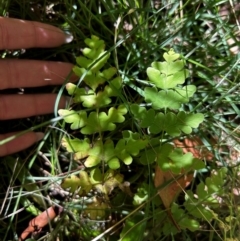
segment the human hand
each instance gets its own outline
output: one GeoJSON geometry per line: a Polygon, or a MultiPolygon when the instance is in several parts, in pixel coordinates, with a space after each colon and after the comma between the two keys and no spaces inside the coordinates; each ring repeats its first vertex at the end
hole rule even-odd
{"type": "MultiPolygon", "coordinates": [[[[6,59],[0,59],[0,90],[7,89],[25,87],[35,87],[47,85],[53,85],[62,84],[72,69],[72,64],[68,63],[45,61],[6,59]]],[[[55,47],[71,42],[72,36],[67,35],[57,28],[46,24],[40,23],[0,17],[0,49],[15,49],[55,47]]],[[[5,120],[19,118],[23,118],[31,116],[45,114],[53,112],[56,96],[56,94],[12,95],[0,95],[0,120],[5,120]]],[[[0,156],[3,156],[17,152],[26,148],[43,138],[43,133],[35,132],[29,132],[0,146],[0,156]]],[[[59,108],[65,108],[66,97],[62,97],[59,104],[59,108]]],[[[0,141],[15,134],[16,133],[8,133],[6,134],[0,134],[0,141]]],[[[74,75],[71,79],[75,78],[74,75]]]]}

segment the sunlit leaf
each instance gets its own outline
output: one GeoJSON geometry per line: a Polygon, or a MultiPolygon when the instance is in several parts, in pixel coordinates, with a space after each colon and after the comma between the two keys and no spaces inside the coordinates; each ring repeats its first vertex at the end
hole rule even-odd
{"type": "Polygon", "coordinates": [[[62,146],[66,148],[68,152],[73,153],[71,152],[75,153],[74,158],[75,160],[82,159],[88,156],[88,155],[90,148],[90,143],[89,139],[85,138],[84,140],[81,140],[77,138],[71,139],[67,137],[64,137],[62,140],[62,146]]]}
{"type": "MultiPolygon", "coordinates": [[[[77,64],[85,69],[87,69],[94,63],[95,63],[91,68],[90,70],[94,72],[96,72],[100,70],[106,63],[109,57],[110,57],[110,53],[106,53],[108,52],[104,51],[105,47],[104,41],[99,39],[97,36],[92,35],[90,40],[89,38],[85,39],[85,43],[90,47],[83,50],[83,53],[85,57],[81,56],[76,58],[77,64]],[[97,62],[95,61],[98,60],[97,62]]],[[[78,76],[78,72],[74,72],[77,74],[78,76]]]]}
{"type": "Polygon", "coordinates": [[[71,175],[71,176],[64,179],[61,185],[63,189],[68,190],[73,193],[74,192],[80,187],[80,182],[81,184],[80,178],[75,175],[71,175]]]}
{"type": "Polygon", "coordinates": [[[117,109],[113,107],[110,108],[107,115],[105,112],[96,113],[98,112],[91,112],[88,117],[87,120],[85,127],[82,128],[81,131],[82,134],[90,134],[99,133],[105,131],[111,131],[115,129],[116,128],[116,124],[114,123],[121,123],[125,120],[124,116],[127,112],[127,110],[123,105],[119,105],[117,109]]]}
{"type": "Polygon", "coordinates": [[[96,167],[97,168],[92,169],[90,172],[90,180],[93,185],[95,184],[102,183],[103,179],[103,177],[102,173],[100,169],[96,167]]]}
{"type": "Polygon", "coordinates": [[[127,165],[131,164],[132,160],[132,156],[136,156],[139,154],[140,150],[144,149],[147,145],[148,144],[148,140],[146,139],[142,139],[138,133],[134,133],[130,131],[123,131],[123,139],[120,139],[116,145],[115,152],[117,157],[120,159],[127,165]]]}
{"type": "Polygon", "coordinates": [[[199,125],[204,119],[204,115],[200,113],[195,114],[193,113],[187,113],[183,111],[181,111],[176,115],[177,114],[171,112],[167,112],[167,114],[161,113],[163,112],[157,113],[152,109],[148,110],[144,107],[139,106],[135,104],[134,104],[130,106],[130,108],[132,113],[139,122],[141,127],[145,128],[148,127],[151,134],[157,134],[161,132],[161,131],[165,131],[167,133],[172,136],[179,136],[182,130],[185,134],[189,134],[192,132],[192,128],[197,128],[199,125]]]}
{"type": "Polygon", "coordinates": [[[85,195],[89,193],[92,188],[92,184],[89,177],[88,173],[82,170],[79,172],[80,182],[80,186],[81,188],[79,194],[82,195],[80,194],[85,194],[85,195]]]}
{"type": "Polygon", "coordinates": [[[109,169],[104,175],[104,181],[103,185],[104,189],[104,193],[108,195],[112,192],[114,188],[118,187],[124,180],[124,176],[121,174],[113,170],[109,169]]]}
{"type": "Polygon", "coordinates": [[[146,201],[149,197],[149,188],[147,184],[146,183],[142,183],[142,185],[138,188],[136,193],[134,194],[133,201],[133,205],[137,205],[136,206],[141,204],[146,201]]]}
{"type": "Polygon", "coordinates": [[[86,125],[87,119],[87,115],[86,111],[81,111],[77,112],[73,110],[67,110],[62,109],[58,110],[59,115],[64,117],[64,121],[71,124],[71,129],[76,130],[74,129],[78,129],[86,125]]]}
{"type": "Polygon", "coordinates": [[[115,158],[112,159],[108,161],[108,165],[110,168],[115,170],[116,169],[120,168],[120,164],[119,159],[115,157],[115,158]]]}
{"type": "Polygon", "coordinates": [[[158,109],[166,108],[173,109],[179,109],[183,103],[185,103],[189,102],[189,98],[192,97],[196,90],[196,87],[193,85],[189,85],[182,88],[177,88],[173,90],[162,90],[158,92],[156,88],[148,87],[144,88],[145,98],[146,102],[151,103],[153,108],[157,110],[158,109]]]}
{"type": "Polygon", "coordinates": [[[165,57],[166,62],[154,62],[152,63],[152,67],[147,68],[147,74],[149,78],[149,81],[153,83],[157,88],[166,89],[174,88],[178,85],[182,84],[186,81],[185,80],[189,75],[189,71],[184,68],[185,62],[184,64],[184,60],[179,59],[180,55],[175,53],[174,50],[171,49],[169,52],[164,54],[164,59],[165,57]]]}
{"type": "Polygon", "coordinates": [[[176,53],[175,53],[174,49],[170,49],[166,54],[166,51],[163,55],[164,59],[168,62],[172,62],[180,58],[180,54],[176,53]]]}

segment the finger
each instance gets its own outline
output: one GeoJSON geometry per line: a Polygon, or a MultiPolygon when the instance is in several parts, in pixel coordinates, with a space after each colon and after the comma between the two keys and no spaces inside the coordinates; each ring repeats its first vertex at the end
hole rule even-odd
{"type": "MultiPolygon", "coordinates": [[[[27,148],[33,144],[40,140],[44,137],[44,134],[42,133],[36,132],[29,132],[21,136],[17,137],[11,141],[6,143],[7,144],[0,145],[0,157],[15,153],[22,150],[27,148]]],[[[9,134],[4,134],[0,135],[0,141],[12,136],[13,136],[17,133],[7,133],[9,134]]]]}
{"type": "MultiPolygon", "coordinates": [[[[53,85],[62,84],[68,76],[72,69],[73,65],[69,63],[57,62],[45,61],[23,60],[9,60],[0,60],[0,89],[16,88],[25,87],[34,87],[48,85],[53,85]]],[[[70,76],[70,81],[74,81],[78,79],[75,75],[70,76]]]]}
{"type": "Polygon", "coordinates": [[[9,18],[0,17],[0,49],[18,49],[23,48],[46,47],[56,47],[62,45],[62,44],[71,42],[73,37],[71,35],[67,35],[61,30],[53,26],[37,22],[21,20],[9,18]]]}
{"type": "MultiPolygon", "coordinates": [[[[0,120],[14,119],[19,118],[23,118],[31,116],[41,115],[44,114],[53,113],[56,98],[56,94],[39,94],[35,95],[0,95],[0,120]]],[[[62,97],[59,104],[59,108],[64,108],[66,105],[67,98],[66,97],[62,97]]]]}

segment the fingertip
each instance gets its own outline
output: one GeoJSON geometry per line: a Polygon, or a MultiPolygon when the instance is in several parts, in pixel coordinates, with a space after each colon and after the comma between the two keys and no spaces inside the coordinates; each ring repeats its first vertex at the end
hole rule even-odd
{"type": "Polygon", "coordinates": [[[18,19],[0,17],[0,49],[9,49],[42,48],[48,48],[57,47],[65,43],[69,43],[73,40],[73,36],[64,32],[59,28],[51,25],[39,22],[22,20],[18,19]]]}
{"type": "Polygon", "coordinates": [[[36,137],[36,142],[37,142],[43,139],[44,137],[44,133],[40,132],[37,132],[35,133],[36,137]]]}
{"type": "Polygon", "coordinates": [[[64,43],[66,44],[72,42],[73,39],[73,35],[69,34],[65,34],[65,38],[64,43]]]}
{"type": "Polygon", "coordinates": [[[2,145],[0,145],[0,157],[1,157],[16,153],[25,149],[29,147],[44,138],[44,133],[38,132],[29,132],[25,134],[20,136],[17,136],[18,133],[14,133],[2,134],[0,136],[0,141],[8,138],[12,138],[12,140],[2,145]]]}

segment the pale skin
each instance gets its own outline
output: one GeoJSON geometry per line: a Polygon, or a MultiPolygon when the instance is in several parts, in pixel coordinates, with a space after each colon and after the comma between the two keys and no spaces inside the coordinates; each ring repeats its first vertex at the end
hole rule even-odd
{"type": "MultiPolygon", "coordinates": [[[[17,88],[35,87],[49,85],[61,85],[72,70],[73,65],[69,63],[31,60],[0,59],[0,90],[6,89],[17,88]]],[[[71,41],[71,36],[68,36],[59,29],[55,27],[41,23],[0,17],[0,49],[7,49],[11,50],[16,49],[41,48],[56,47],[71,41]]],[[[56,94],[13,95],[6,95],[0,94],[0,121],[11,119],[24,118],[37,115],[48,114],[53,112],[56,98],[56,94]]],[[[39,132],[29,132],[7,143],[0,146],[0,157],[15,153],[30,146],[43,138],[44,134],[39,132]]],[[[66,98],[63,96],[59,104],[59,108],[65,108],[66,98]]],[[[5,134],[0,134],[0,141],[10,136],[14,136],[14,133],[9,133],[5,134]]],[[[76,76],[72,76],[70,80],[76,80],[76,76]]]]}

